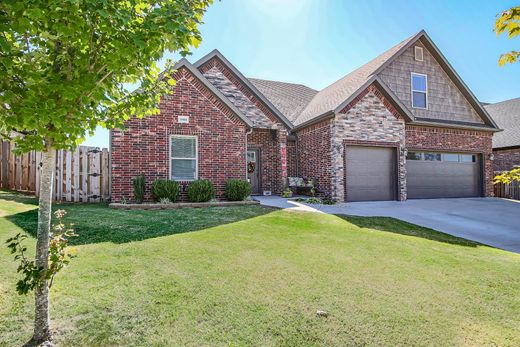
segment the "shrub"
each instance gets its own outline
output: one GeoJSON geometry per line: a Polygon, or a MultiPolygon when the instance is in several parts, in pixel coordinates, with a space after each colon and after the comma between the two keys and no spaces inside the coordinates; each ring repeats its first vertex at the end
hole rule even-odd
{"type": "Polygon", "coordinates": [[[231,179],[226,183],[225,190],[225,195],[227,200],[234,201],[241,201],[248,197],[251,193],[251,188],[250,183],[244,180],[236,179],[231,179]]]}
{"type": "Polygon", "coordinates": [[[207,180],[196,180],[191,183],[188,188],[187,195],[190,202],[208,202],[213,198],[215,194],[214,187],[211,181],[207,180]]]}
{"type": "Polygon", "coordinates": [[[281,194],[282,197],[285,198],[291,198],[293,194],[292,190],[290,188],[286,188],[281,194]]]}
{"type": "Polygon", "coordinates": [[[165,198],[172,202],[176,202],[178,198],[180,190],[179,184],[177,182],[170,180],[157,180],[152,183],[151,192],[152,197],[154,201],[158,202],[165,198]]]}
{"type": "Polygon", "coordinates": [[[321,199],[314,197],[308,198],[306,202],[310,204],[320,204],[322,203],[321,199]]]}
{"type": "Polygon", "coordinates": [[[137,203],[142,203],[144,198],[145,188],[145,175],[141,174],[139,175],[133,179],[133,184],[134,196],[137,203]]]}
{"type": "Polygon", "coordinates": [[[325,205],[335,205],[336,203],[335,201],[330,198],[326,198],[322,200],[322,203],[325,205]]]}

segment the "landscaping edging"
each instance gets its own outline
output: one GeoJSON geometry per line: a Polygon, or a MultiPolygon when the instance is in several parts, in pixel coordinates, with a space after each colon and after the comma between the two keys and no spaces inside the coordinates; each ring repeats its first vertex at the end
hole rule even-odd
{"type": "Polygon", "coordinates": [[[227,201],[205,202],[195,203],[183,202],[168,204],[150,203],[134,204],[110,203],[109,208],[124,209],[149,210],[167,210],[171,209],[192,208],[215,207],[234,206],[253,205],[257,205],[261,204],[257,201],[251,200],[245,201],[227,201]]]}

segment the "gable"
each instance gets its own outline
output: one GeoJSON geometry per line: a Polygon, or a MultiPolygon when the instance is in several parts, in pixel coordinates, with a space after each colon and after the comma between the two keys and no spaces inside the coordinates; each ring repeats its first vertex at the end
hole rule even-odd
{"type": "Polygon", "coordinates": [[[195,63],[195,65],[201,73],[239,109],[252,121],[255,127],[260,128],[292,128],[292,124],[259,92],[253,84],[248,80],[228,61],[217,51],[215,50],[195,63]]]}
{"type": "Polygon", "coordinates": [[[469,123],[480,125],[486,123],[479,115],[436,59],[422,42],[418,40],[396,57],[385,67],[377,74],[381,79],[392,91],[408,109],[416,119],[469,123]],[[411,102],[411,73],[413,72],[427,75],[428,95],[428,109],[421,109],[413,108],[411,102]],[[423,61],[416,61],[414,58],[414,46],[418,46],[423,48],[424,56],[423,61]]]}
{"type": "Polygon", "coordinates": [[[259,128],[265,128],[269,129],[274,127],[274,123],[249,99],[244,94],[234,83],[227,78],[224,74],[217,66],[214,66],[203,72],[204,77],[224,95],[236,107],[252,122],[254,127],[259,128]]]}
{"type": "Polygon", "coordinates": [[[209,104],[208,106],[218,111],[230,121],[237,125],[251,126],[253,124],[233,105],[201,75],[189,65],[180,65],[176,67],[176,71],[173,76],[177,82],[173,87],[174,93],[169,95],[165,95],[161,97],[161,102],[160,109],[162,114],[166,113],[170,110],[177,106],[184,107],[183,102],[172,102],[175,100],[181,100],[189,105],[196,105],[209,104]]]}
{"type": "Polygon", "coordinates": [[[401,115],[391,104],[381,91],[375,84],[371,84],[337,114],[334,120],[334,136],[338,136],[340,139],[355,140],[372,141],[395,142],[404,143],[405,123],[405,119],[401,115]]]}

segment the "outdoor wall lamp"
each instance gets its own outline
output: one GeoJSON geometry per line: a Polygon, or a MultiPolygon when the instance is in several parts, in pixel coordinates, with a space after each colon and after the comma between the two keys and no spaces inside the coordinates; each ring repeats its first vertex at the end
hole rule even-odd
{"type": "Polygon", "coordinates": [[[489,160],[492,161],[494,160],[494,155],[495,154],[491,153],[489,155],[489,160]]]}

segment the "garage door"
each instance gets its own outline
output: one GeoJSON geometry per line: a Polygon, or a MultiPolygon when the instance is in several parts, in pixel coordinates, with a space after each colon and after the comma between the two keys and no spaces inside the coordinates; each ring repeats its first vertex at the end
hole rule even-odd
{"type": "Polygon", "coordinates": [[[480,155],[474,154],[421,152],[409,151],[407,157],[407,184],[408,198],[443,198],[466,197],[473,197],[480,196],[480,155]]]}
{"type": "Polygon", "coordinates": [[[395,200],[396,190],[396,169],[395,148],[346,146],[346,177],[347,201],[365,201],[388,200],[395,200]]]}

